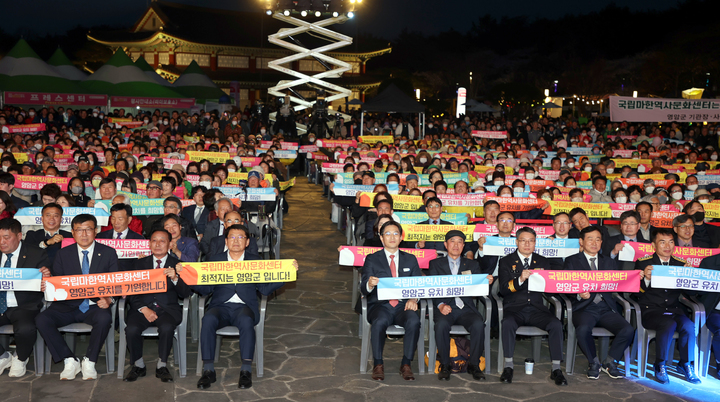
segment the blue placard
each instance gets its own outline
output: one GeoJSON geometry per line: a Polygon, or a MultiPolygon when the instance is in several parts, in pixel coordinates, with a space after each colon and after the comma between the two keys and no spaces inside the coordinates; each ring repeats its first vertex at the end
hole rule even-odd
{"type": "Polygon", "coordinates": [[[484,296],[488,295],[489,288],[487,275],[476,275],[462,274],[458,275],[420,276],[401,277],[395,278],[390,277],[384,278],[379,278],[377,289],[379,300],[405,299],[412,298],[434,298],[457,297],[484,296]]]}

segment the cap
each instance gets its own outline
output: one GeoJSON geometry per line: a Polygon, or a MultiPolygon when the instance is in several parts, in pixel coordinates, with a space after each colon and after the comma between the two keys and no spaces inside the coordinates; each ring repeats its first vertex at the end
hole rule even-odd
{"type": "Polygon", "coordinates": [[[564,169],[560,171],[559,175],[561,176],[565,174],[570,175],[571,173],[567,170],[564,169]]]}
{"type": "Polygon", "coordinates": [[[710,196],[710,194],[707,190],[703,189],[697,189],[694,193],[694,198],[698,198],[700,196],[707,195],[705,196],[710,196]]]}
{"type": "Polygon", "coordinates": [[[418,176],[415,174],[410,174],[406,176],[406,182],[410,180],[412,180],[419,181],[418,176]]]}
{"type": "Polygon", "coordinates": [[[368,176],[374,178],[375,178],[375,176],[374,172],[370,171],[364,171],[363,174],[363,176],[368,176]]]}
{"type": "Polygon", "coordinates": [[[255,177],[256,178],[259,180],[262,180],[262,175],[258,172],[253,170],[248,173],[248,179],[255,177]]]}
{"type": "Polygon", "coordinates": [[[54,159],[50,157],[44,157],[41,161],[41,163],[45,163],[46,162],[51,163],[55,163],[54,159]]]}
{"type": "Polygon", "coordinates": [[[87,156],[83,155],[79,157],[77,162],[80,163],[80,162],[84,162],[89,163],[89,160],[87,156]]]}
{"type": "Polygon", "coordinates": [[[79,170],[78,165],[76,164],[69,164],[68,167],[67,171],[74,170],[79,170]]]}
{"type": "Polygon", "coordinates": [[[162,189],[162,183],[156,180],[151,180],[147,185],[148,188],[153,185],[160,187],[162,189]]]}
{"type": "Polygon", "coordinates": [[[465,234],[462,231],[458,230],[451,230],[446,234],[445,239],[445,241],[447,241],[454,237],[461,237],[463,240],[463,242],[466,238],[465,234]]]}
{"type": "Polygon", "coordinates": [[[706,184],[705,188],[707,191],[711,191],[715,189],[720,189],[720,184],[714,183],[712,183],[707,185],[706,184]]]}
{"type": "Polygon", "coordinates": [[[27,167],[35,168],[35,164],[33,162],[27,161],[23,163],[22,166],[24,167],[28,166],[27,167]]]}

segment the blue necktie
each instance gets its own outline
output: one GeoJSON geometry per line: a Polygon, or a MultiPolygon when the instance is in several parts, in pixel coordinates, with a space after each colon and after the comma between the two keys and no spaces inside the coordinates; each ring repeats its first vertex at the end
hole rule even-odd
{"type": "MultiPolygon", "coordinates": [[[[89,274],[90,265],[88,255],[89,252],[86,250],[82,250],[83,256],[82,267],[81,267],[83,275],[85,275],[89,274]]],[[[79,308],[81,312],[86,313],[89,309],[89,300],[85,298],[79,307],[79,308]]]]}
{"type": "MultiPolygon", "coordinates": [[[[4,314],[7,310],[8,306],[7,305],[7,297],[6,299],[7,292],[5,291],[0,291],[0,315],[4,314]]],[[[4,268],[11,268],[11,259],[13,255],[14,254],[6,254],[7,258],[5,264],[4,263],[4,268]]]]}

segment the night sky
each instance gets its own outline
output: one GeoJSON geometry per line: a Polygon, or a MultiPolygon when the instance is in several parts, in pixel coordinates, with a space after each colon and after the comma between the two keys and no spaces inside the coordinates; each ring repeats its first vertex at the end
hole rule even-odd
{"type": "MultiPolygon", "coordinates": [[[[411,30],[432,34],[453,28],[458,31],[465,32],[479,16],[489,14],[498,18],[505,16],[514,17],[524,15],[531,19],[540,18],[555,18],[568,14],[583,14],[599,10],[612,3],[622,7],[626,6],[633,10],[664,10],[676,5],[679,0],[597,0],[590,2],[571,0],[556,0],[545,2],[533,0],[486,1],[475,0],[365,0],[356,18],[359,32],[371,32],[377,36],[392,40],[406,27],[411,30]]],[[[30,35],[60,34],[78,25],[89,27],[103,24],[126,28],[130,27],[140,16],[149,4],[150,0],[41,0],[11,1],[4,1],[0,15],[0,26],[6,33],[30,35]]],[[[233,10],[259,10],[261,0],[173,0],[178,3],[201,5],[233,10]]]]}

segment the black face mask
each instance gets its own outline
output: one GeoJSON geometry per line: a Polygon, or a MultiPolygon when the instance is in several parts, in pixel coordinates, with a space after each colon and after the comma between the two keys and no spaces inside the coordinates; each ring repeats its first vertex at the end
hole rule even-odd
{"type": "Polygon", "coordinates": [[[705,217],[705,212],[701,211],[695,212],[692,216],[695,222],[703,222],[705,217]]]}
{"type": "Polygon", "coordinates": [[[362,179],[355,179],[354,182],[355,185],[362,185],[362,179]]]}

